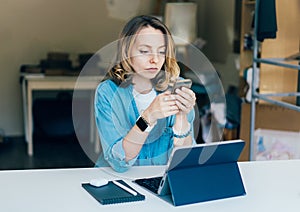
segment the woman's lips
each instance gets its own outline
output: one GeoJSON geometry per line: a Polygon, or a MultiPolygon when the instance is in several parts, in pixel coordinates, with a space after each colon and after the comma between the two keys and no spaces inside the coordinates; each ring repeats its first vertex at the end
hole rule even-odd
{"type": "Polygon", "coordinates": [[[155,72],[159,69],[157,68],[147,68],[146,70],[148,71],[155,72]]]}

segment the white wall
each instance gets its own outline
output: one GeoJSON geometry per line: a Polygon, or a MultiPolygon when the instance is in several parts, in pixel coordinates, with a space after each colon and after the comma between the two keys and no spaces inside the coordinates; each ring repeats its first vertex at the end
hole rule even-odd
{"type": "MultiPolygon", "coordinates": [[[[0,129],[5,129],[5,134],[10,136],[23,135],[23,119],[21,90],[19,80],[19,69],[22,64],[38,64],[40,60],[46,58],[47,52],[52,51],[59,51],[68,52],[72,54],[92,52],[96,52],[103,46],[116,39],[125,21],[113,19],[108,17],[104,0],[25,0],[1,0],[0,15],[0,129]]],[[[149,1],[142,0],[147,4],[149,1]]]]}

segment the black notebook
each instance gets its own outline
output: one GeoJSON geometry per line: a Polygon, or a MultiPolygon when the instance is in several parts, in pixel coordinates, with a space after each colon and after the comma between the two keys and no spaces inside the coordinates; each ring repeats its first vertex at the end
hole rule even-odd
{"type": "Polygon", "coordinates": [[[122,180],[120,180],[116,181],[131,189],[136,192],[137,192],[137,195],[135,196],[116,185],[111,181],[106,185],[101,187],[95,187],[91,185],[88,183],[83,183],[82,186],[85,190],[89,193],[98,201],[102,204],[104,205],[109,204],[122,203],[127,202],[140,201],[145,199],[145,196],[139,193],[122,180]]]}

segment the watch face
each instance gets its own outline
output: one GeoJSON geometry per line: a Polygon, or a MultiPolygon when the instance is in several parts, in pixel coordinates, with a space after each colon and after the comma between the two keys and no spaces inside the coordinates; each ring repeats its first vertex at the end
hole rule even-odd
{"type": "Polygon", "coordinates": [[[148,126],[148,125],[144,120],[142,117],[139,117],[137,121],[136,120],[136,124],[140,129],[140,130],[144,132],[148,126]]]}

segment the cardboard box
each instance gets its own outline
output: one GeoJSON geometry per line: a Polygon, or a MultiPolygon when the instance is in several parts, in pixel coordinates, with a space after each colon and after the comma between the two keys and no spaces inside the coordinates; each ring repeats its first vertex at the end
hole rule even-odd
{"type": "MultiPolygon", "coordinates": [[[[299,132],[300,130],[300,113],[296,111],[285,108],[279,106],[267,104],[256,104],[256,112],[255,125],[255,129],[261,128],[265,129],[276,130],[290,131],[299,132]]],[[[240,133],[240,138],[246,141],[246,145],[240,157],[240,161],[245,161],[249,160],[249,154],[250,132],[250,121],[251,105],[247,103],[243,103],[242,106],[241,118],[240,133]]]]}

